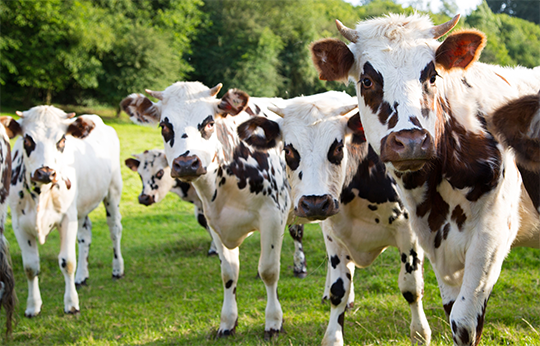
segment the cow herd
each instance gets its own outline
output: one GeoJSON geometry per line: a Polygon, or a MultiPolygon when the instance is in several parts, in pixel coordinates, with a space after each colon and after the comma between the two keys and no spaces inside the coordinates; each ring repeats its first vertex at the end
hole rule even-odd
{"type": "MultiPolygon", "coordinates": [[[[124,164],[141,176],[143,188],[138,201],[146,206],[160,201],[169,191],[194,204],[197,221],[212,237],[208,255],[219,255],[224,296],[217,336],[233,335],[238,322],[236,295],[239,271],[239,245],[254,231],[261,232],[261,248],[258,272],[267,290],[264,336],[269,339],[283,331],[283,312],[277,295],[283,234],[286,226],[295,241],[294,272],[300,278],[307,274],[302,244],[303,224],[317,222],[321,226],[329,261],[323,297],[331,302],[331,312],[322,345],[343,345],[344,315],[354,300],[353,279],[355,267],[366,268],[390,245],[399,249],[401,266],[397,284],[411,311],[410,336],[412,343],[430,345],[431,332],[422,304],[424,288],[423,263],[426,255],[435,273],[455,345],[479,345],[488,299],[501,271],[502,263],[513,246],[540,247],[540,69],[506,68],[477,62],[486,40],[484,34],[475,30],[462,30],[444,37],[456,24],[460,16],[435,27],[425,15],[390,15],[361,22],[353,30],[336,21],[339,32],[351,43],[326,38],[311,44],[313,62],[323,80],[354,81],[358,98],[334,91],[289,99],[251,97],[241,90],[231,89],[217,99],[222,84],[210,88],[198,82],[177,82],[162,91],[145,90],[156,102],[141,94],[130,94],[120,103],[123,110],[138,124],[160,125],[164,150],[151,149],[127,159],[124,164]]],[[[119,207],[122,186],[118,135],[97,116],[68,114],[52,106],[39,106],[18,114],[20,121],[2,116],[0,130],[0,203],[0,300],[6,311],[9,331],[13,312],[13,279],[3,233],[7,201],[11,207],[12,224],[21,252],[29,289],[25,315],[31,318],[40,313],[42,304],[38,283],[39,265],[38,247],[55,227],[60,233],[61,245],[58,262],[65,279],[64,312],[76,313],[80,310],[76,287],[85,283],[89,275],[87,261],[91,240],[90,212],[103,201],[113,244],[112,275],[119,279],[124,273],[120,244],[122,229],[119,207]],[[11,152],[8,138],[19,137],[11,152]]]]}

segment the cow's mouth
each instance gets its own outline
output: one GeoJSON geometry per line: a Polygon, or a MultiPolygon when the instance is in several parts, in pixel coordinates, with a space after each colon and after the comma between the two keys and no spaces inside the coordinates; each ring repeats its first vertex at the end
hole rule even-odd
{"type": "Polygon", "coordinates": [[[428,159],[410,159],[412,160],[407,160],[391,161],[391,162],[394,167],[396,171],[405,173],[406,172],[414,172],[422,169],[424,166],[428,161],[428,159]]]}

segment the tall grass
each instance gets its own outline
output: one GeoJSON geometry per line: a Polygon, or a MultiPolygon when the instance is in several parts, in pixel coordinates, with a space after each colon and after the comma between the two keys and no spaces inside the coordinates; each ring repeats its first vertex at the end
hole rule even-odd
{"type": "MultiPolygon", "coordinates": [[[[215,339],[222,303],[222,288],[219,259],[206,256],[210,240],[206,231],[199,226],[193,216],[193,207],[171,194],[160,204],[147,207],[137,204],[137,196],[140,191],[140,180],[136,174],[123,167],[124,187],[121,206],[123,229],[122,243],[126,274],[122,280],[111,279],[112,248],[102,205],[90,215],[93,223],[93,240],[89,258],[90,278],[87,285],[79,290],[81,313],[74,316],[63,314],[63,277],[58,267],[59,235],[54,231],[40,248],[41,264],[40,285],[43,301],[42,313],[32,320],[24,317],[27,289],[20,251],[8,221],[5,234],[10,242],[16,280],[16,288],[20,303],[16,314],[18,319],[10,345],[299,345],[318,345],[324,335],[330,306],[321,303],[327,263],[323,240],[318,225],[307,225],[304,240],[308,264],[308,276],[304,279],[293,278],[292,258],[294,250],[292,239],[286,234],[284,239],[279,294],[284,314],[284,327],[287,333],[272,341],[263,341],[266,294],[262,281],[256,278],[260,239],[257,233],[248,238],[240,248],[241,267],[237,293],[239,312],[239,325],[235,336],[224,339],[215,339]]],[[[409,345],[409,308],[398,289],[399,255],[396,249],[388,249],[366,270],[357,270],[354,280],[356,296],[355,307],[345,314],[345,341],[347,345],[409,345]]],[[[540,345],[540,250],[516,249],[507,258],[500,278],[489,301],[483,337],[483,345],[540,345]]],[[[146,149],[163,147],[157,128],[146,128],[131,124],[124,118],[109,118],[105,121],[115,128],[120,138],[122,160],[146,149]]],[[[435,277],[427,262],[424,269],[426,279],[424,305],[433,334],[433,345],[451,345],[451,331],[445,319],[435,277]]]]}

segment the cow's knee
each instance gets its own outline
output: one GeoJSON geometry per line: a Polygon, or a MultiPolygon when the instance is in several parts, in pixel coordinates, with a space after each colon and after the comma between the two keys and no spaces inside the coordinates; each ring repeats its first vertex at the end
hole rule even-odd
{"type": "Polygon", "coordinates": [[[273,284],[278,281],[279,275],[279,269],[273,267],[267,266],[269,267],[260,268],[259,270],[259,274],[262,280],[267,284],[273,284]]]}

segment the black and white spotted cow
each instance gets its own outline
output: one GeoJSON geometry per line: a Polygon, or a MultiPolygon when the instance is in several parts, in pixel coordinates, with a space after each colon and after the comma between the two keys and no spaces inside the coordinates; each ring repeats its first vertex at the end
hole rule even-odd
{"type": "Polygon", "coordinates": [[[12,331],[13,314],[16,303],[16,297],[14,289],[15,284],[7,240],[4,235],[5,228],[4,228],[7,215],[8,196],[10,190],[11,168],[11,153],[8,133],[10,128],[3,127],[9,125],[11,119],[6,117],[0,117],[0,175],[1,179],[0,188],[0,307],[4,307],[6,314],[6,335],[10,335],[12,331]]]}
{"type": "Polygon", "coordinates": [[[146,91],[160,101],[154,103],[141,94],[132,94],[122,101],[121,106],[134,121],[144,124],[160,124],[165,150],[172,177],[192,183],[202,201],[204,210],[221,262],[224,297],[218,336],[225,336],[234,333],[238,317],[236,294],[239,266],[239,246],[251,232],[258,230],[261,235],[261,253],[258,270],[267,290],[265,337],[270,337],[283,330],[283,316],[277,293],[283,232],[288,220],[290,205],[289,190],[280,151],[275,149],[265,151],[255,150],[240,140],[236,131],[238,125],[273,103],[279,102],[279,99],[256,99],[239,90],[230,90],[220,99],[215,98],[221,87],[221,83],[211,89],[198,82],[177,82],[162,92],[146,91]]]}
{"type": "Polygon", "coordinates": [[[416,14],[411,16],[395,15],[360,22],[355,29],[349,29],[337,21],[339,31],[352,43],[348,45],[338,40],[328,38],[312,44],[312,57],[322,79],[347,81],[350,77],[356,84],[361,121],[368,142],[384,163],[398,185],[398,192],[410,215],[412,226],[435,271],[445,310],[448,315],[455,345],[476,345],[480,342],[487,302],[500,273],[502,264],[512,245],[524,244],[537,233],[540,221],[527,190],[522,187],[522,178],[516,165],[513,151],[505,149],[487,129],[486,121],[495,110],[513,99],[538,92],[540,88],[540,69],[506,68],[476,62],[486,41],[485,35],[475,30],[464,30],[451,34],[442,42],[436,40],[451,30],[460,17],[435,27],[426,16],[416,14]]]}
{"type": "Polygon", "coordinates": [[[54,106],[38,106],[24,112],[16,112],[22,119],[9,123],[13,135],[20,135],[13,149],[13,166],[9,199],[12,216],[12,224],[22,255],[24,269],[28,280],[28,298],[25,316],[32,317],[40,314],[42,303],[38,282],[39,266],[38,244],[44,244],[49,233],[55,228],[59,230],[61,242],[58,262],[65,279],[64,312],[76,313],[80,310],[76,284],[84,284],[88,277],[88,257],[91,240],[91,223],[87,215],[103,201],[107,215],[107,220],[113,245],[113,277],[118,278],[124,276],[124,266],[120,246],[122,228],[119,208],[122,186],[119,157],[119,142],[115,130],[105,124],[97,115],[83,115],[73,119],[74,113],[67,114],[54,106]],[[76,274],[76,244],[78,238],[79,260],[76,274]]]}
{"type": "Polygon", "coordinates": [[[419,247],[417,239],[409,224],[408,215],[397,194],[394,181],[387,173],[384,165],[366,141],[359,119],[356,99],[342,92],[328,92],[320,94],[288,100],[284,108],[269,108],[284,118],[274,121],[264,118],[254,118],[239,126],[239,135],[250,144],[266,149],[282,142],[286,156],[288,180],[291,187],[294,211],[297,216],[311,220],[324,220],[321,224],[325,240],[329,261],[327,284],[325,295],[331,302],[330,320],[322,344],[327,345],[343,345],[343,328],[345,311],[354,294],[352,280],[355,265],[361,268],[368,267],[388,245],[397,247],[401,254],[401,268],[398,285],[411,310],[410,334],[414,343],[429,344],[431,339],[431,331],[422,307],[423,286],[423,250],[419,247]],[[259,135],[262,128],[265,136],[259,135]]]}
{"type": "MultiPolygon", "coordinates": [[[[134,154],[133,157],[125,160],[126,166],[139,174],[142,182],[142,191],[138,198],[140,204],[148,206],[161,201],[169,191],[179,196],[182,200],[193,204],[195,216],[199,224],[211,234],[205,217],[203,211],[202,203],[195,190],[190,183],[180,181],[179,179],[171,177],[170,170],[163,150],[155,149],[151,149],[139,154],[134,154]]],[[[217,255],[217,251],[212,240],[207,256],[217,255]]]]}

